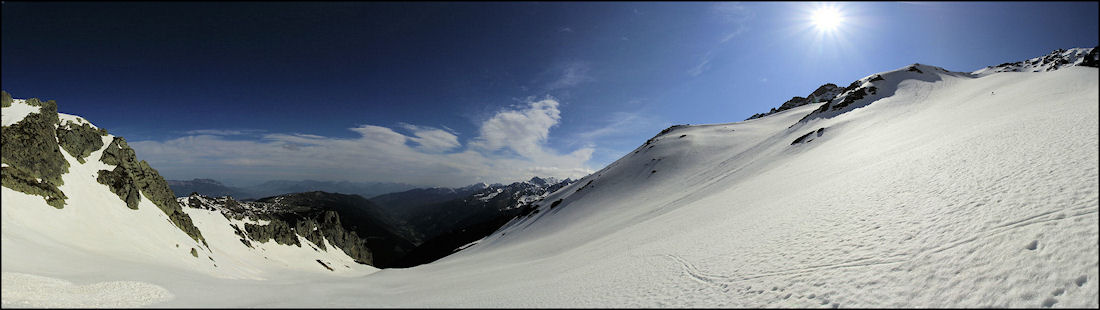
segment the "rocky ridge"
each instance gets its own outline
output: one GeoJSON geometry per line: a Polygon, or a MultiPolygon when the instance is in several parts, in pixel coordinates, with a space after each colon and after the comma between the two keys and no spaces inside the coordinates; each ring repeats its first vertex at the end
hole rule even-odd
{"type": "Polygon", "coordinates": [[[13,98],[4,90],[2,97],[6,114],[19,110],[30,111],[19,120],[6,118],[1,134],[3,146],[0,173],[3,186],[28,194],[42,196],[50,206],[61,209],[66,205],[67,196],[58,188],[65,183],[61,177],[67,173],[71,164],[84,164],[91,153],[102,149],[102,156],[93,159],[115,168],[111,170],[98,170],[97,182],[105,185],[123,201],[128,208],[137,209],[141,197],[145,197],[167,215],[170,222],[197,242],[206,244],[205,239],[176,201],[173,193],[156,170],[149,166],[146,161],[137,159],[135,152],[127,145],[124,138],[110,135],[104,130],[96,127],[79,117],[58,113],[56,101],[50,100],[44,102],[36,98],[22,100],[13,98]],[[77,163],[70,163],[62,152],[74,158],[77,163]],[[104,148],[104,138],[112,141],[104,148]]]}

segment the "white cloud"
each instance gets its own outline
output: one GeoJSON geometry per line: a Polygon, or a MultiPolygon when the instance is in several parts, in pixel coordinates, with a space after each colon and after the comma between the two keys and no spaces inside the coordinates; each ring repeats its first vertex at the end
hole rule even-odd
{"type": "Polygon", "coordinates": [[[419,148],[424,151],[431,152],[445,152],[461,146],[456,135],[452,134],[453,130],[446,131],[441,129],[414,125],[405,123],[401,123],[401,127],[412,131],[415,137],[409,137],[409,139],[417,143],[419,148]]]}
{"type": "Polygon", "coordinates": [[[412,133],[408,136],[385,126],[363,125],[348,129],[360,135],[354,138],[342,138],[305,134],[266,134],[255,140],[230,140],[222,136],[198,134],[162,141],[135,141],[130,143],[140,158],[146,160],[169,179],[187,179],[199,177],[258,181],[274,179],[306,179],[399,182],[435,186],[459,186],[479,182],[512,182],[536,176],[570,177],[577,178],[592,172],[586,164],[595,150],[590,147],[580,148],[566,154],[560,154],[546,145],[550,130],[560,122],[559,104],[553,97],[538,101],[529,101],[524,106],[502,110],[480,124],[480,134],[463,147],[454,131],[402,123],[399,127],[412,133]]]}
{"type": "Polygon", "coordinates": [[[548,137],[550,128],[557,124],[560,120],[560,113],[557,100],[552,99],[547,99],[535,102],[529,102],[529,106],[521,110],[502,110],[481,125],[480,134],[471,144],[472,147],[490,151],[506,148],[513,150],[521,156],[530,159],[536,159],[541,156],[542,145],[548,137]]]}

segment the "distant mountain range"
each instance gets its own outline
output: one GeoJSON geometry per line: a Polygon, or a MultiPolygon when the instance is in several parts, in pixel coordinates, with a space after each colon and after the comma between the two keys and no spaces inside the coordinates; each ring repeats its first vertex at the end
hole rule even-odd
{"type": "Polygon", "coordinates": [[[402,183],[378,182],[323,181],[309,180],[294,181],[288,180],[274,180],[251,186],[243,187],[233,187],[212,179],[197,179],[190,180],[166,180],[177,197],[183,197],[195,193],[211,197],[230,196],[240,200],[248,200],[285,194],[318,191],[358,195],[367,198],[383,194],[408,190],[416,188],[416,186],[402,183]]]}

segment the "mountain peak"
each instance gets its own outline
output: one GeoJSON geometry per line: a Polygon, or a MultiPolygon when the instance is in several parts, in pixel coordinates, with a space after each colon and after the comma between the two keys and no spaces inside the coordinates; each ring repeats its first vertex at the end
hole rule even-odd
{"type": "Polygon", "coordinates": [[[1097,67],[1100,62],[1100,51],[1099,46],[1092,48],[1081,48],[1057,49],[1046,55],[1021,61],[1004,63],[994,66],[989,66],[972,72],[973,75],[983,76],[995,73],[1004,72],[1041,72],[1052,71],[1067,67],[1079,66],[1097,67]]]}

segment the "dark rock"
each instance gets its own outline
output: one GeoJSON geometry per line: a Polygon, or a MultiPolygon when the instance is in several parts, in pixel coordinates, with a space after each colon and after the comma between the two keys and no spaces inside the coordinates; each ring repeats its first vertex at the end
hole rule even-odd
{"type": "MultiPolygon", "coordinates": [[[[117,165],[114,173],[116,177],[122,175],[120,168],[132,179],[134,185],[147,198],[167,215],[172,223],[195,240],[206,245],[206,242],[198,228],[194,226],[190,217],[182,211],[182,208],[175,199],[175,195],[168,186],[163,177],[144,160],[138,162],[134,151],[129,147],[124,138],[120,137],[115,137],[102,154],[99,160],[109,165],[117,165]]],[[[113,181],[110,177],[104,178],[105,172],[101,169],[98,181],[106,185],[105,181],[113,181]]],[[[134,208],[123,194],[116,192],[130,207],[134,208]]],[[[113,180],[117,184],[124,184],[120,181],[113,180]]]]}
{"type": "Polygon", "coordinates": [[[807,133],[799,137],[792,142],[791,145],[802,143],[807,143],[813,140],[814,138],[819,137],[823,134],[825,128],[819,128],[819,129],[807,133]]]}
{"type": "Polygon", "coordinates": [[[103,141],[101,137],[107,134],[105,130],[101,129],[94,129],[90,124],[83,124],[78,126],[71,121],[67,121],[64,125],[60,126],[56,129],[56,133],[59,144],[63,148],[71,155],[75,157],[80,163],[85,163],[84,158],[88,156],[94,151],[103,147],[103,141]]]}
{"type": "Polygon", "coordinates": [[[10,166],[3,169],[2,185],[24,193],[43,196],[52,207],[63,208],[66,197],[57,187],[64,184],[60,176],[68,172],[69,165],[63,156],[54,130],[59,121],[55,101],[40,102],[36,97],[26,101],[29,105],[41,107],[39,113],[31,113],[23,119],[10,126],[5,126],[0,129],[0,146],[0,161],[10,166]]]}
{"type": "Polygon", "coordinates": [[[1089,67],[1100,67],[1100,46],[1095,47],[1087,54],[1079,65],[1089,67]]]}
{"type": "Polygon", "coordinates": [[[331,271],[334,271],[334,269],[330,267],[326,264],[320,260],[319,259],[315,260],[325,268],[331,271]]]}
{"type": "Polygon", "coordinates": [[[13,99],[10,94],[5,91],[0,91],[0,107],[9,107],[13,104],[13,99]]]}
{"type": "Polygon", "coordinates": [[[106,185],[110,190],[121,198],[126,204],[128,208],[137,210],[140,199],[139,191],[128,171],[120,166],[112,170],[102,170],[98,171],[97,181],[102,184],[106,185]]]}

